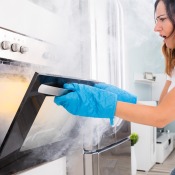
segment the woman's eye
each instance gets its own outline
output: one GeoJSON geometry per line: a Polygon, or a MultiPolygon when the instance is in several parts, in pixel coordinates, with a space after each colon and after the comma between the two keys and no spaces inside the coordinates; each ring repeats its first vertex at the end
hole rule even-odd
{"type": "Polygon", "coordinates": [[[166,19],[168,18],[160,18],[160,22],[161,20],[162,22],[166,19]]]}
{"type": "Polygon", "coordinates": [[[161,22],[165,22],[163,21],[167,18],[158,18],[160,19],[156,19],[155,23],[161,22]]]}

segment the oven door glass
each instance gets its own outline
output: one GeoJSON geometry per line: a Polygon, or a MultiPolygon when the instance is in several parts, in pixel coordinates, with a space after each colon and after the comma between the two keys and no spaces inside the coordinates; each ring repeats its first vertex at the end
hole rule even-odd
{"type": "MultiPolygon", "coordinates": [[[[56,105],[54,102],[54,97],[55,96],[38,93],[38,96],[36,93],[35,97],[37,100],[41,97],[39,96],[44,97],[44,98],[42,102],[37,102],[40,107],[38,112],[35,117],[34,121],[28,133],[20,150],[21,151],[32,149],[57,142],[61,142],[65,143],[69,139],[71,143],[71,140],[76,139],[77,135],[81,137],[82,135],[78,131],[81,127],[77,125],[81,125],[81,118],[78,117],[78,118],[74,116],[68,112],[61,106],[56,105]]],[[[91,85],[94,83],[89,81],[69,78],[52,75],[51,76],[43,75],[38,75],[36,80],[34,81],[37,85],[36,91],[41,87],[39,86],[44,84],[48,85],[52,85],[53,87],[57,87],[62,88],[62,87],[64,83],[75,82],[80,82],[91,85]]],[[[30,109],[35,109],[36,107],[32,108],[30,109]]]]}
{"type": "Polygon", "coordinates": [[[43,146],[47,144],[51,144],[55,142],[62,141],[67,138],[69,137],[70,132],[75,125],[76,123],[76,118],[74,117],[69,113],[62,107],[61,106],[57,106],[54,102],[54,97],[50,96],[47,96],[44,101],[39,111],[31,128],[27,136],[21,149],[21,151],[43,146]]]}
{"type": "Polygon", "coordinates": [[[0,99],[1,97],[0,104],[0,121],[1,125],[0,130],[0,147],[10,126],[18,108],[19,108],[20,104],[30,83],[28,77],[23,74],[22,73],[21,71],[25,69],[20,67],[4,64],[0,64],[0,99]]]}

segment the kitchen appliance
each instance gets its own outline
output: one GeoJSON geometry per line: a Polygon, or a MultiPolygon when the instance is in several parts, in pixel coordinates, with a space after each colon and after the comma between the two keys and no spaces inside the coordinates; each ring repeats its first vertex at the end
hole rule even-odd
{"type": "MultiPolygon", "coordinates": [[[[1,98],[0,103],[1,107],[0,112],[0,120],[1,124],[0,131],[0,175],[5,175],[14,174],[21,171],[38,166],[44,163],[53,161],[66,156],[67,164],[72,165],[67,167],[67,174],[72,175],[89,175],[90,173],[94,175],[129,174],[130,170],[130,142],[128,138],[130,134],[130,123],[117,118],[113,127],[109,126],[109,120],[87,119],[75,117],[68,113],[64,108],[56,106],[53,102],[53,88],[56,93],[60,91],[58,88],[62,88],[64,83],[69,82],[74,82],[92,85],[96,82],[78,78],[74,78],[57,75],[62,73],[63,67],[56,63],[54,51],[54,45],[47,42],[18,33],[4,28],[0,28],[1,43],[0,54],[0,94],[1,98]],[[81,167],[79,169],[75,168],[77,166],[81,167]],[[51,90],[46,89],[50,86],[51,90]]],[[[81,74],[81,69],[78,74],[81,74]]]]}
{"type": "Polygon", "coordinates": [[[64,83],[74,82],[92,85],[96,82],[53,75],[35,73],[20,105],[4,139],[1,145],[0,152],[0,174],[12,174],[31,167],[66,156],[68,160],[75,164],[79,162],[82,162],[79,170],[68,168],[67,172],[71,175],[76,174],[108,175],[109,174],[130,174],[130,142],[128,138],[130,131],[130,124],[122,120],[117,120],[115,127],[111,127],[108,122],[108,126],[100,136],[99,134],[103,131],[97,132],[96,128],[88,129],[88,142],[83,142],[75,149],[71,149],[71,154],[67,155],[73,142],[68,141],[71,139],[78,141],[77,139],[84,139],[85,134],[84,133],[77,137],[78,120],[81,120],[71,116],[67,111],[53,103],[53,96],[51,96],[38,92],[40,85],[47,85],[55,87],[62,88],[64,83]],[[71,124],[66,132],[63,132],[63,128],[66,124],[66,120],[70,120],[71,124]],[[53,121],[50,123],[47,121],[53,121]],[[63,149],[63,151],[59,151],[63,149]]]}
{"type": "Polygon", "coordinates": [[[114,175],[119,174],[117,175],[131,174],[131,170],[130,163],[131,165],[130,153],[131,155],[130,148],[130,144],[129,140],[125,138],[121,142],[117,142],[100,149],[94,150],[89,151],[85,150],[84,155],[84,171],[85,171],[84,175],[114,175]]]}
{"type": "Polygon", "coordinates": [[[43,81],[38,81],[42,76],[48,82],[47,86],[62,88],[64,82],[71,81],[86,83],[93,85],[94,81],[89,81],[78,78],[67,78],[64,76],[54,76],[59,74],[66,75],[68,70],[71,75],[77,77],[89,77],[90,54],[89,25],[87,17],[88,11],[88,2],[82,1],[78,2],[78,8],[76,8],[75,3],[70,0],[70,9],[65,9],[66,18],[44,9],[26,0],[7,0],[1,2],[0,11],[1,16],[0,23],[0,46],[0,94],[1,98],[0,103],[0,121],[1,125],[0,130],[0,175],[16,174],[18,172],[25,171],[44,165],[59,159],[66,157],[67,165],[66,174],[71,175],[94,174],[106,175],[114,173],[117,174],[130,174],[130,142],[128,138],[130,134],[130,124],[117,118],[113,127],[109,126],[109,121],[104,120],[79,118],[71,115],[62,108],[54,105],[52,93],[43,93],[40,88],[45,85],[43,81]],[[59,50],[63,50],[59,54],[59,60],[55,56],[55,47],[52,43],[59,45],[59,50]],[[71,16],[67,16],[66,12],[70,12],[71,16]],[[87,22],[81,19],[85,17],[87,22]],[[67,55],[62,53],[66,51],[67,55]],[[73,63],[70,62],[71,58],[73,63]]]}

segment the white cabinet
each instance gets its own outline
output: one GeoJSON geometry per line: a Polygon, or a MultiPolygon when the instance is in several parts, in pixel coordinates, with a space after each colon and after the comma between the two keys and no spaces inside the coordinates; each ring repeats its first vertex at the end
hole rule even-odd
{"type": "Polygon", "coordinates": [[[157,151],[156,160],[157,163],[163,163],[164,161],[169,155],[173,150],[173,145],[174,139],[172,134],[170,133],[162,133],[162,134],[159,138],[158,136],[156,147],[157,151]]]}
{"type": "MultiPolygon", "coordinates": [[[[137,170],[145,171],[149,171],[156,162],[156,128],[151,126],[148,126],[140,124],[132,123],[131,126],[131,132],[135,132],[138,133],[139,137],[139,139],[135,146],[136,159],[137,163],[137,170]]],[[[138,102],[140,103],[152,106],[156,106],[156,102],[154,101],[141,101],[143,102],[138,102]]]]}
{"type": "Polygon", "coordinates": [[[139,124],[132,124],[133,132],[137,132],[139,136],[139,140],[137,144],[135,145],[135,149],[137,165],[137,170],[148,171],[150,170],[152,166],[156,163],[156,129],[155,127],[147,126],[139,124]]]}

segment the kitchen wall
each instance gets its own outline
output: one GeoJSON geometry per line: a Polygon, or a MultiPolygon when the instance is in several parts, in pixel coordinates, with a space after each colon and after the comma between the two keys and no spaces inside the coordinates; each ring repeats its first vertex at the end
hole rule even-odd
{"type": "Polygon", "coordinates": [[[136,94],[139,100],[151,100],[152,88],[150,84],[136,83],[134,81],[134,74],[143,74],[144,72],[163,73],[164,71],[164,59],[161,52],[161,48],[162,42],[160,37],[154,31],[154,0],[146,0],[148,1],[142,0],[122,0],[121,2],[123,6],[124,16],[124,22],[125,44],[125,66],[126,74],[125,78],[126,86],[125,84],[126,89],[136,94]]]}

